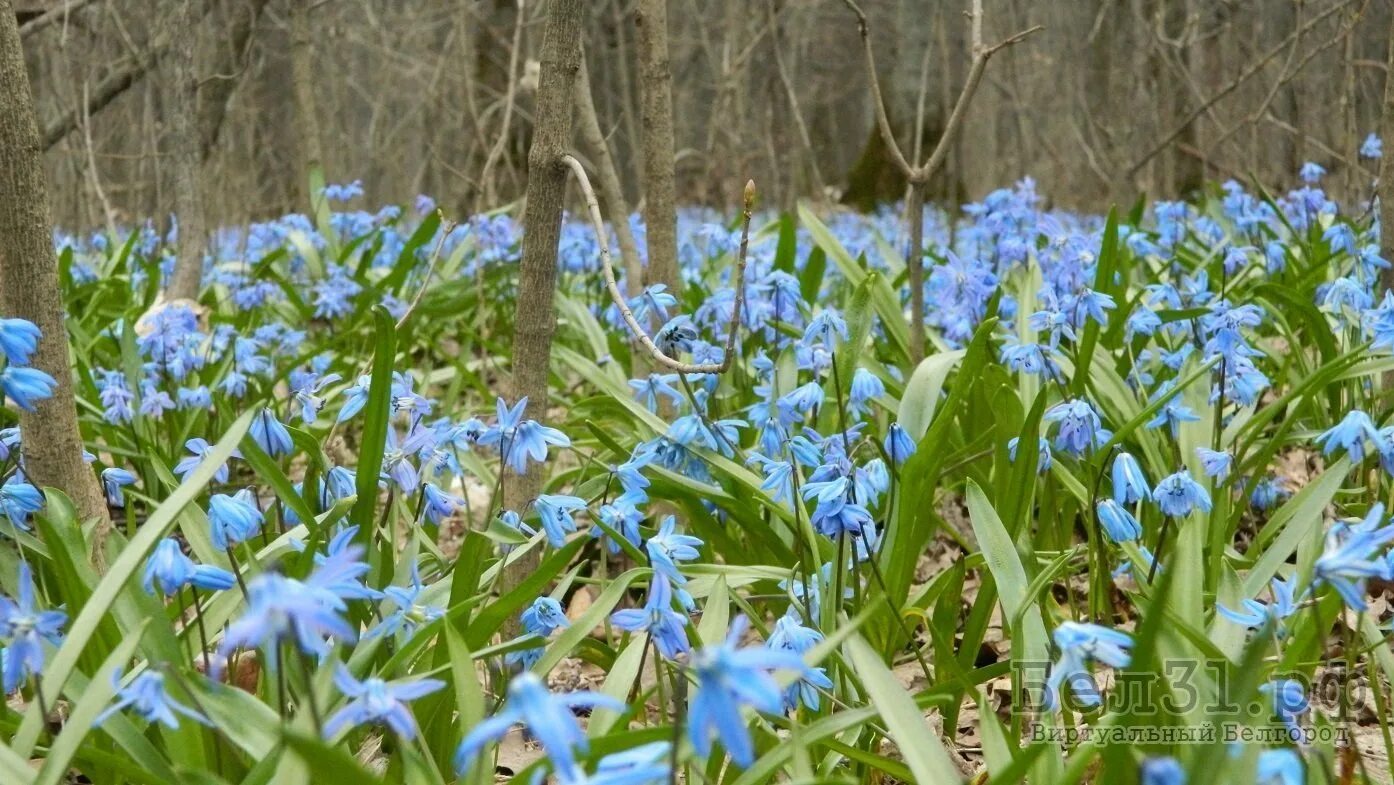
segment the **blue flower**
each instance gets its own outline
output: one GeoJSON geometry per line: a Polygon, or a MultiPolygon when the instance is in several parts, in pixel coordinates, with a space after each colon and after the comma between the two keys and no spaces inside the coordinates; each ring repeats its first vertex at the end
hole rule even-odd
{"type": "Polygon", "coordinates": [[[1281,578],[1274,578],[1270,584],[1273,600],[1266,604],[1253,599],[1242,600],[1242,610],[1233,610],[1220,603],[1215,603],[1218,615],[1244,627],[1259,628],[1271,621],[1275,624],[1275,634],[1280,638],[1285,637],[1287,632],[1283,621],[1294,614],[1298,609],[1298,600],[1294,597],[1295,591],[1292,583],[1281,578]]]}
{"type": "Polygon", "coordinates": [[[343,394],[344,400],[336,420],[341,423],[351,418],[365,407],[368,401],[371,377],[365,375],[359,377],[357,383],[344,389],[343,394]]]}
{"type": "Polygon", "coordinates": [[[1270,697],[1272,701],[1274,713],[1284,725],[1293,741],[1299,740],[1304,737],[1298,720],[1309,708],[1309,702],[1301,682],[1291,679],[1276,679],[1259,686],[1259,692],[1270,697]]]}
{"type": "Polygon", "coordinates": [[[671,770],[668,762],[670,758],[670,743],[665,741],[657,741],[605,756],[598,764],[594,775],[586,775],[580,767],[557,771],[557,785],[660,785],[669,781],[671,770]]]}
{"type": "Polygon", "coordinates": [[[1132,659],[1128,651],[1133,644],[1132,638],[1125,633],[1095,624],[1064,621],[1054,630],[1053,639],[1059,650],[1059,657],[1053,664],[1045,686],[1042,709],[1051,713],[1061,707],[1061,686],[1068,683],[1077,702],[1088,709],[1099,706],[1102,700],[1087,666],[1092,659],[1114,668],[1128,667],[1132,659]]]}
{"type": "Polygon", "coordinates": [[[650,583],[648,595],[642,609],[622,609],[611,614],[611,623],[617,628],[631,632],[646,631],[665,658],[672,659],[690,648],[686,633],[689,617],[673,609],[673,593],[668,577],[655,571],[650,583]]]}
{"type": "Polygon", "coordinates": [[[886,453],[891,459],[891,463],[898,468],[916,452],[916,446],[910,438],[909,435],[899,423],[891,423],[888,429],[883,446],[886,453]]]}
{"type": "Polygon", "coordinates": [[[1363,158],[1372,159],[1378,159],[1382,157],[1382,141],[1378,135],[1372,132],[1364,139],[1359,149],[1359,156],[1363,158]]]}
{"type": "Polygon", "coordinates": [[[1119,504],[1130,505],[1149,498],[1151,494],[1146,477],[1136,459],[1129,452],[1119,452],[1112,465],[1112,481],[1113,497],[1119,504]]]}
{"type": "Polygon", "coordinates": [[[149,722],[159,722],[171,729],[179,728],[178,715],[182,715],[205,725],[212,726],[212,722],[201,713],[180,703],[168,695],[163,674],[153,670],[144,670],[123,687],[120,683],[122,674],[119,668],[112,672],[111,681],[113,688],[117,690],[118,700],[98,715],[93,721],[93,726],[100,726],[106,719],[129,707],[149,722]]]}
{"type": "Polygon", "coordinates": [[[741,713],[742,707],[749,707],[761,712],[777,714],[783,710],[783,695],[771,672],[777,670],[788,670],[803,675],[808,671],[801,657],[791,651],[756,646],[737,648],[750,622],[742,614],[732,621],[728,635],[722,643],[709,645],[692,654],[691,667],[697,679],[697,688],[690,705],[688,720],[688,736],[697,754],[706,758],[710,753],[713,734],[718,737],[735,763],[746,769],[754,762],[753,744],[741,713]]]}
{"type": "Polygon", "coordinates": [[[1233,456],[1227,451],[1216,451],[1203,447],[1197,447],[1196,452],[1205,475],[1220,482],[1224,481],[1230,473],[1233,462],[1233,456]]]}
{"type": "Polygon", "coordinates": [[[1378,551],[1394,538],[1394,524],[1380,528],[1359,530],[1335,525],[1327,534],[1323,552],[1314,565],[1314,577],[1317,583],[1329,585],[1339,594],[1347,606],[1356,611],[1364,611],[1367,607],[1364,595],[1366,581],[1373,577],[1389,579],[1391,575],[1390,566],[1379,557],[1378,551]]]}
{"type": "Polygon", "coordinates": [[[657,534],[646,541],[645,546],[652,567],[657,572],[665,575],[675,583],[680,585],[686,582],[686,578],[681,575],[679,563],[699,559],[701,554],[697,549],[703,544],[702,540],[696,537],[676,533],[676,516],[669,515],[665,517],[657,534]]]}
{"type": "Polygon", "coordinates": [[[249,490],[245,489],[235,495],[215,494],[210,497],[208,512],[212,543],[221,550],[226,550],[233,545],[248,540],[260,530],[264,520],[263,515],[252,500],[254,498],[249,490]]]}
{"type": "Polygon", "coordinates": [[[1101,426],[1100,419],[1088,402],[1081,399],[1075,399],[1057,404],[1047,411],[1044,417],[1045,421],[1058,423],[1058,430],[1054,443],[1055,447],[1076,455],[1081,454],[1096,442],[1101,426]]]}
{"type": "Polygon", "coordinates": [[[1355,463],[1361,462],[1365,456],[1366,442],[1378,440],[1378,434],[1371,417],[1362,411],[1353,410],[1344,417],[1341,422],[1316,437],[1323,447],[1322,454],[1327,455],[1339,448],[1344,449],[1355,463]]]}
{"type": "MultiPolygon", "coordinates": [[[[1038,438],[1037,474],[1042,474],[1050,470],[1053,460],[1049,440],[1043,436],[1038,438]]],[[[1014,462],[1016,458],[1020,437],[1012,437],[1007,444],[1010,459],[1014,462]]]]}
{"type": "Polygon", "coordinates": [[[1146,758],[1140,766],[1140,775],[1141,785],[1186,785],[1187,778],[1180,764],[1175,758],[1168,756],[1146,758]]]}
{"type": "Polygon", "coordinates": [[[680,315],[668,321],[657,332],[654,337],[654,343],[661,352],[669,357],[674,357],[685,351],[690,352],[699,336],[697,329],[688,315],[680,315]]]}
{"type": "Polygon", "coordinates": [[[465,499],[442,490],[433,484],[427,482],[424,487],[424,510],[426,517],[434,523],[438,524],[466,506],[465,499]]]}
{"type": "Polygon", "coordinates": [[[113,507],[124,507],[124,496],[122,488],[133,484],[137,481],[136,476],[129,471],[118,467],[106,468],[101,473],[102,485],[109,505],[113,507]]]}
{"type": "Polygon", "coordinates": [[[848,409],[854,416],[859,417],[871,410],[869,404],[872,400],[884,396],[886,392],[884,385],[880,379],[865,368],[859,367],[855,372],[849,388],[848,409]]]}
{"type": "Polygon", "coordinates": [[[325,406],[325,400],[318,395],[326,386],[338,382],[342,377],[338,374],[330,374],[321,378],[311,377],[304,385],[294,391],[295,402],[300,405],[301,417],[305,425],[314,423],[320,410],[325,406]]]}
{"type": "Polygon", "coordinates": [[[37,326],[27,320],[16,318],[0,318],[0,350],[10,364],[21,366],[28,365],[41,337],[41,332],[37,326]]]}
{"type": "MultiPolygon", "coordinates": [[[[559,601],[550,597],[539,597],[520,615],[525,636],[541,640],[548,638],[555,630],[571,626],[559,601]]],[[[543,649],[539,646],[532,647],[509,652],[504,656],[507,664],[530,668],[542,657],[543,649]]]]}
{"type": "Polygon", "coordinates": [[[822,342],[830,346],[836,343],[836,339],[848,340],[849,336],[848,326],[838,311],[832,308],[826,308],[810,321],[803,335],[803,343],[811,345],[816,342],[822,342]]]}
{"type": "Polygon", "coordinates": [[[57,383],[50,375],[39,369],[14,365],[10,365],[0,371],[0,389],[22,409],[28,412],[35,412],[35,402],[51,397],[57,387],[57,383]]]}
{"type": "Polygon", "coordinates": [[[1152,397],[1152,401],[1165,400],[1166,402],[1154,417],[1146,424],[1146,428],[1156,428],[1167,425],[1174,440],[1179,437],[1180,425],[1184,422],[1194,422],[1200,419],[1198,415],[1181,401],[1179,391],[1174,388],[1171,382],[1166,382],[1152,397]]]}
{"type": "Polygon", "coordinates": [[[567,495],[540,494],[534,503],[544,530],[552,547],[560,548],[565,544],[566,534],[577,532],[577,525],[571,513],[587,508],[586,502],[578,497],[567,495]]]}
{"type": "Polygon", "coordinates": [[[179,542],[173,538],[165,538],[158,544],[146,563],[142,583],[145,592],[152,592],[157,583],[164,595],[173,595],[187,585],[208,590],[223,590],[233,587],[236,579],[232,573],[214,566],[197,564],[182,552],[179,542]]]}
{"type": "Polygon", "coordinates": [[[1309,162],[1303,163],[1299,170],[1299,177],[1304,183],[1311,184],[1317,183],[1326,173],[1325,168],[1314,162],[1309,162]]]}
{"type": "Polygon", "coordinates": [[[632,379],[627,383],[634,391],[636,399],[643,401],[650,412],[657,412],[660,397],[666,397],[674,404],[680,404],[683,399],[682,393],[671,385],[679,379],[678,374],[649,374],[644,380],[632,379]]]}
{"type": "Polygon", "coordinates": [[[340,662],[334,672],[334,684],[350,701],[328,718],[323,729],[324,738],[333,738],[342,728],[370,724],[384,723],[405,741],[415,739],[418,725],[405,703],[435,692],[445,687],[445,681],[428,678],[411,681],[388,682],[375,676],[360,681],[340,662]]]}
{"type": "Polygon", "coordinates": [[[7,645],[3,652],[3,689],[6,694],[14,692],[24,681],[27,676],[38,676],[44,668],[43,641],[56,646],[62,641],[62,628],[67,620],[66,612],[55,610],[41,610],[37,608],[31,568],[27,562],[21,561],[18,572],[18,593],[16,598],[0,597],[0,638],[6,639],[7,645]]]}
{"type": "Polygon", "coordinates": [[[15,474],[0,487],[0,508],[13,525],[26,531],[30,529],[29,520],[31,515],[41,510],[45,504],[43,494],[33,485],[20,479],[19,474],[15,474]]]}
{"type": "Polygon", "coordinates": [[[496,445],[505,464],[517,474],[526,472],[528,460],[539,462],[546,461],[549,446],[570,447],[570,439],[559,430],[542,425],[535,420],[523,421],[522,417],[528,403],[527,397],[523,397],[512,407],[508,407],[501,397],[496,400],[497,422],[480,437],[478,443],[485,446],[496,445]]]}
{"type": "Polygon", "coordinates": [[[263,408],[260,414],[252,422],[249,431],[253,440],[268,456],[275,457],[287,454],[293,451],[293,441],[286,426],[281,423],[269,408],[263,408]]]}
{"type": "Polygon", "coordinates": [[[1175,517],[1183,517],[1189,515],[1196,508],[1209,512],[1213,506],[1207,490],[1193,479],[1186,470],[1182,469],[1158,482],[1152,493],[1152,498],[1164,514],[1175,517]]]}
{"type": "Polygon", "coordinates": [[[1116,543],[1128,542],[1138,540],[1142,534],[1141,526],[1130,512],[1113,499],[1101,499],[1097,505],[1097,512],[1104,531],[1110,540],[1116,543]]]}
{"type": "Polygon", "coordinates": [[[1263,750],[1258,756],[1255,785],[1303,785],[1307,782],[1305,770],[1300,756],[1292,749],[1284,748],[1263,750]]]}
{"type": "MultiPolygon", "coordinates": [[[[772,649],[790,651],[801,656],[823,640],[824,636],[816,630],[802,625],[795,610],[791,607],[785,615],[779,618],[765,645],[772,649]]],[[[820,706],[819,689],[832,689],[833,685],[823,668],[808,668],[799,680],[787,687],[784,695],[785,707],[791,710],[801,704],[816,712],[820,706]]]]}
{"type": "Polygon", "coordinates": [[[523,724],[541,744],[558,772],[571,772],[578,767],[574,753],[587,751],[587,739],[578,724],[572,710],[578,708],[601,708],[623,713],[627,707],[622,702],[601,694],[585,691],[560,694],[551,694],[536,675],[526,671],[513,678],[509,686],[508,699],[502,711],[472,728],[459,745],[454,756],[456,773],[463,774],[476,759],[478,753],[487,743],[501,739],[514,724],[523,724]]]}

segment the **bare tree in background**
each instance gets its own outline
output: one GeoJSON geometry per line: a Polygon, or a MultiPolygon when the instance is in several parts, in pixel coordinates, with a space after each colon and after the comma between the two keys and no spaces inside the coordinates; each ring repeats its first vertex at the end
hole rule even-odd
{"type": "Polygon", "coordinates": [[[165,79],[170,109],[170,161],[173,171],[173,205],[178,222],[178,239],[174,269],[166,291],[168,300],[197,300],[202,280],[206,234],[200,172],[202,148],[198,122],[198,83],[195,66],[196,21],[195,0],[170,0],[164,19],[169,31],[170,48],[165,59],[165,79]]]}
{"type": "MultiPolygon", "coordinates": [[[[583,6],[582,0],[551,0],[543,38],[533,141],[528,154],[528,177],[523,222],[522,256],[519,266],[512,352],[512,392],[515,399],[528,398],[527,414],[540,421],[548,416],[548,380],[555,319],[554,298],[565,191],[569,170],[564,160],[570,144],[575,84],[581,65],[580,35],[583,6]]],[[[541,488],[541,477],[535,466],[522,475],[505,474],[503,502],[521,513],[529,507],[541,488]]],[[[534,549],[504,570],[502,591],[507,591],[535,568],[538,556],[534,549]]]]}
{"type": "Polygon", "coordinates": [[[864,47],[865,61],[878,128],[894,162],[908,180],[908,196],[906,206],[909,237],[906,260],[911,298],[911,362],[916,363],[925,356],[925,318],[923,257],[924,189],[929,180],[943,163],[963,122],[966,111],[981,80],[989,59],[998,51],[1020,41],[1040,28],[1035,26],[991,46],[983,45],[982,29],[983,21],[982,0],[974,0],[970,20],[972,32],[972,64],[960,94],[938,142],[926,161],[921,164],[912,164],[906,157],[895,137],[881,93],[866,15],[854,0],[843,1],[856,14],[864,47]]]}
{"type": "Polygon", "coordinates": [[[309,15],[311,0],[288,0],[291,32],[290,54],[292,71],[292,87],[295,109],[295,129],[301,158],[297,175],[309,188],[307,203],[313,205],[320,196],[316,191],[324,185],[322,141],[320,134],[313,59],[313,39],[309,15]]]}
{"type": "Polygon", "coordinates": [[[617,238],[626,273],[627,296],[635,297],[644,290],[643,272],[635,238],[629,223],[630,210],[624,196],[622,185],[607,141],[600,125],[594,102],[588,67],[583,56],[575,91],[581,140],[597,171],[600,185],[600,199],[609,215],[617,238]]]}
{"type": "Polygon", "coordinates": [[[26,319],[36,324],[43,334],[31,364],[49,374],[58,382],[54,396],[38,403],[36,413],[21,412],[20,421],[25,472],[36,485],[58,488],[70,497],[82,521],[98,521],[94,559],[101,564],[102,544],[112,524],[94,472],[83,461],[83,445],[78,425],[66,329],[39,133],[12,0],[0,0],[0,239],[0,306],[6,316],[26,319]]]}
{"type": "Polygon", "coordinates": [[[648,261],[648,284],[664,283],[675,296],[680,296],[677,259],[676,222],[675,152],[672,99],[672,80],[669,52],[666,0],[638,0],[635,16],[637,35],[641,102],[642,152],[644,179],[644,212],[648,261]]]}

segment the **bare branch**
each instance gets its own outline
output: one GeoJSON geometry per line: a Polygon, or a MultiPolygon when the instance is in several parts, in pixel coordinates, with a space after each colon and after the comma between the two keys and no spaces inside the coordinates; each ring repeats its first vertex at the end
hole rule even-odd
{"type": "Polygon", "coordinates": [[[746,265],[750,224],[754,198],[754,181],[747,182],[744,194],[742,238],[734,274],[735,300],[722,360],[719,364],[702,364],[684,363],[670,357],[659,348],[634,316],[619,288],[614,274],[607,233],[596,195],[583,166],[575,156],[567,154],[561,159],[571,170],[582,191],[597,240],[606,287],[611,298],[631,332],[657,363],[671,370],[685,374],[722,374],[731,367],[735,351],[735,340],[740,324],[744,300],[744,276],[746,265]]]}
{"type": "Polygon", "coordinates": [[[33,19],[20,27],[21,40],[26,39],[56,22],[65,21],[74,13],[93,2],[93,0],[69,0],[61,6],[52,9],[33,19]]]}

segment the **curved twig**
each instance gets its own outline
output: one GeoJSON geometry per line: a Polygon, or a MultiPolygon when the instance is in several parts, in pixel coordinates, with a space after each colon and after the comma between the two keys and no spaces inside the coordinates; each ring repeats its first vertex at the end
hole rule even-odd
{"type": "Polygon", "coordinates": [[[755,190],[753,181],[748,181],[744,193],[742,236],[735,271],[735,302],[721,363],[715,364],[684,363],[665,354],[637,321],[619,289],[613,269],[607,234],[597,198],[584,168],[577,158],[569,154],[560,160],[569,167],[582,191],[597,240],[606,287],[612,300],[632,333],[657,363],[673,371],[684,374],[722,374],[730,368],[735,352],[735,339],[742,315],[745,287],[744,282],[750,226],[755,190]]]}

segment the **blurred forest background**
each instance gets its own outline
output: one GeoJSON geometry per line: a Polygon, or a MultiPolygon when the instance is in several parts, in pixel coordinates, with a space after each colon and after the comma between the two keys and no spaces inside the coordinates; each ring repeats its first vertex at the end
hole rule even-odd
{"type": "MultiPolygon", "coordinates": [[[[329,183],[362,179],[368,205],[430,194],[450,209],[475,210],[514,201],[523,194],[545,3],[519,0],[16,0],[38,108],[56,222],[74,227],[141,218],[170,203],[173,108],[169,52],[193,43],[202,195],[208,214],[230,221],[279,215],[304,203],[303,161],[318,148],[329,183]]],[[[1375,165],[1358,159],[1356,146],[1380,121],[1391,34],[1390,4],[1382,0],[986,0],[983,38],[990,43],[1039,24],[1044,29],[995,56],[969,109],[961,138],[927,190],[929,200],[962,202],[1027,175],[1055,205],[1087,208],[1183,193],[1211,180],[1254,177],[1270,187],[1285,187],[1303,161],[1316,160],[1333,173],[1327,189],[1349,198],[1368,199],[1375,165]]],[[[877,135],[856,17],[843,0],[667,0],[678,203],[733,205],[747,176],[757,180],[767,204],[813,197],[864,208],[903,197],[905,182],[877,135]]],[[[863,0],[891,122],[907,154],[933,148],[971,63],[967,0],[863,0]]],[[[596,111],[630,204],[641,204],[640,105],[635,0],[594,0],[586,5],[585,59],[596,111]]]]}

